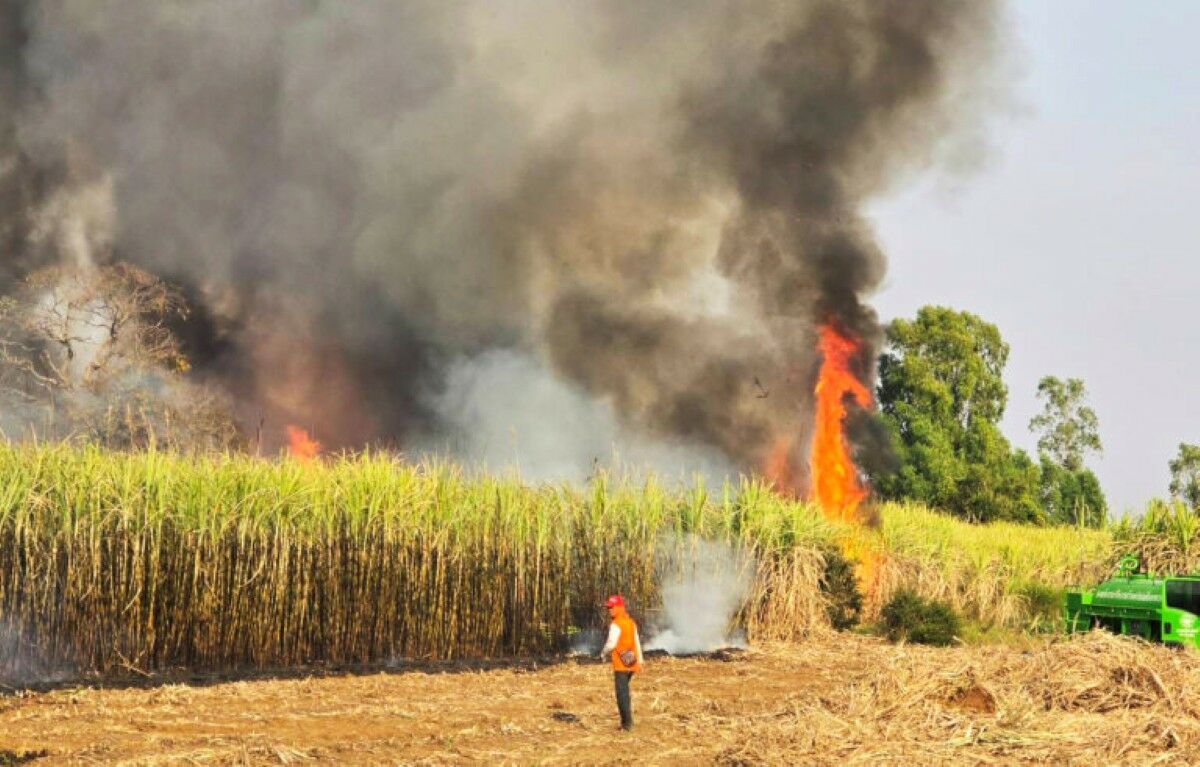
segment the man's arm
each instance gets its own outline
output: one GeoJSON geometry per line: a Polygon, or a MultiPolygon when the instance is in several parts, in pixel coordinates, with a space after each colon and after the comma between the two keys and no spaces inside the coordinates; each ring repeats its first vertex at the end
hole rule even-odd
{"type": "Polygon", "coordinates": [[[620,635],[620,629],[618,625],[613,622],[610,627],[606,643],[600,653],[602,657],[612,652],[615,648],[618,642],[620,635]]]}
{"type": "Polygon", "coordinates": [[[637,664],[642,664],[644,660],[643,656],[642,647],[640,641],[640,630],[635,628],[635,642],[637,658],[637,664]]]}

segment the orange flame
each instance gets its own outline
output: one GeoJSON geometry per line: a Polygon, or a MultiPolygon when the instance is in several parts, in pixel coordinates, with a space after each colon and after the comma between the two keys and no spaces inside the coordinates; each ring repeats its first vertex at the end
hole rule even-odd
{"type": "MultiPolygon", "coordinates": [[[[815,429],[810,457],[811,491],[826,518],[849,523],[859,523],[858,507],[867,496],[867,490],[860,482],[844,430],[844,422],[847,415],[847,397],[851,397],[860,408],[868,408],[872,402],[871,394],[850,368],[850,361],[859,350],[858,341],[840,334],[833,326],[823,325],[820,331],[819,349],[823,359],[815,390],[816,400],[815,429]]],[[[841,543],[843,554],[855,564],[855,574],[860,590],[869,597],[875,593],[883,554],[871,548],[862,540],[848,533],[841,543]]]]}
{"type": "Polygon", "coordinates": [[[859,407],[866,408],[872,404],[870,392],[850,369],[850,359],[860,349],[856,341],[842,335],[829,324],[821,327],[819,346],[823,360],[815,390],[816,408],[815,430],[810,457],[811,487],[813,496],[827,517],[846,522],[857,521],[857,508],[868,492],[860,483],[844,432],[844,421],[847,414],[846,397],[851,396],[859,407]]]}
{"type": "MultiPolygon", "coordinates": [[[[861,408],[870,408],[872,401],[870,392],[851,370],[850,363],[861,347],[855,339],[843,335],[830,325],[821,326],[818,347],[823,359],[815,389],[816,416],[809,460],[809,494],[827,519],[858,525],[861,521],[857,509],[869,493],[860,481],[844,431],[848,396],[861,408]]],[[[843,554],[853,563],[859,588],[869,597],[875,594],[885,558],[883,552],[872,546],[867,539],[852,530],[847,530],[838,542],[843,554]]],[[[797,497],[801,495],[794,457],[795,440],[784,437],[776,440],[768,454],[764,470],[765,477],[779,493],[797,497]]]]}
{"type": "Polygon", "coordinates": [[[846,535],[839,542],[842,553],[853,565],[855,578],[860,591],[869,598],[873,597],[876,593],[881,575],[881,569],[886,560],[884,552],[872,547],[867,541],[859,539],[851,535],[846,535]]]}
{"type": "Polygon", "coordinates": [[[287,425],[286,430],[288,441],[288,453],[292,456],[301,460],[312,460],[319,454],[321,447],[320,443],[311,437],[307,431],[294,425],[287,425]]]}

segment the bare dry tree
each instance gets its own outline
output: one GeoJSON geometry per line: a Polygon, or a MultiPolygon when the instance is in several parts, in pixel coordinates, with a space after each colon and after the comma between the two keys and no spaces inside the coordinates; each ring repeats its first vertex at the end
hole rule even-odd
{"type": "Polygon", "coordinates": [[[170,324],[187,317],[188,307],[180,292],[150,273],[122,262],[95,268],[55,266],[31,274],[17,296],[0,299],[0,390],[24,403],[47,406],[76,432],[114,447],[128,447],[167,441],[178,447],[229,447],[238,437],[227,407],[215,393],[184,379],[190,367],[170,324]]]}
{"type": "Polygon", "coordinates": [[[33,360],[41,373],[59,388],[95,387],[133,367],[163,367],[186,371],[186,361],[168,324],[174,318],[187,318],[187,305],[180,294],[157,277],[127,264],[120,263],[95,269],[56,266],[41,270],[28,277],[25,288],[27,309],[23,319],[24,330],[44,344],[33,360]]]}

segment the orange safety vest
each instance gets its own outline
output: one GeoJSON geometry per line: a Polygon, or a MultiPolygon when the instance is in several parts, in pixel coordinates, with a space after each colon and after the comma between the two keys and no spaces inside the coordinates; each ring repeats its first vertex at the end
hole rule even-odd
{"type": "Polygon", "coordinates": [[[627,665],[623,663],[620,657],[622,653],[628,651],[637,654],[636,625],[632,618],[622,609],[613,619],[612,623],[620,629],[620,635],[611,655],[612,664],[615,671],[630,671],[637,672],[641,670],[640,664],[636,659],[632,665],[627,665]]]}

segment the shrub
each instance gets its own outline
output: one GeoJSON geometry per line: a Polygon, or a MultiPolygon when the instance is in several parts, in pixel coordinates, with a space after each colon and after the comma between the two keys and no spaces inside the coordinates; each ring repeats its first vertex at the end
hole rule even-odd
{"type": "Polygon", "coordinates": [[[915,643],[943,646],[949,645],[961,631],[961,618],[947,603],[935,600],[927,600],[908,589],[900,589],[883,608],[882,615],[886,637],[893,641],[904,640],[915,643]]]}
{"type": "Polygon", "coordinates": [[[825,566],[820,582],[821,591],[826,600],[826,609],[831,625],[837,630],[842,631],[853,627],[859,622],[863,600],[851,562],[836,548],[826,548],[823,552],[825,566]]]}
{"type": "Polygon", "coordinates": [[[1013,591],[1024,598],[1027,606],[1026,610],[1030,627],[1036,629],[1053,627],[1059,621],[1063,597],[1063,589],[1034,582],[1027,582],[1017,586],[1013,591]]]}

